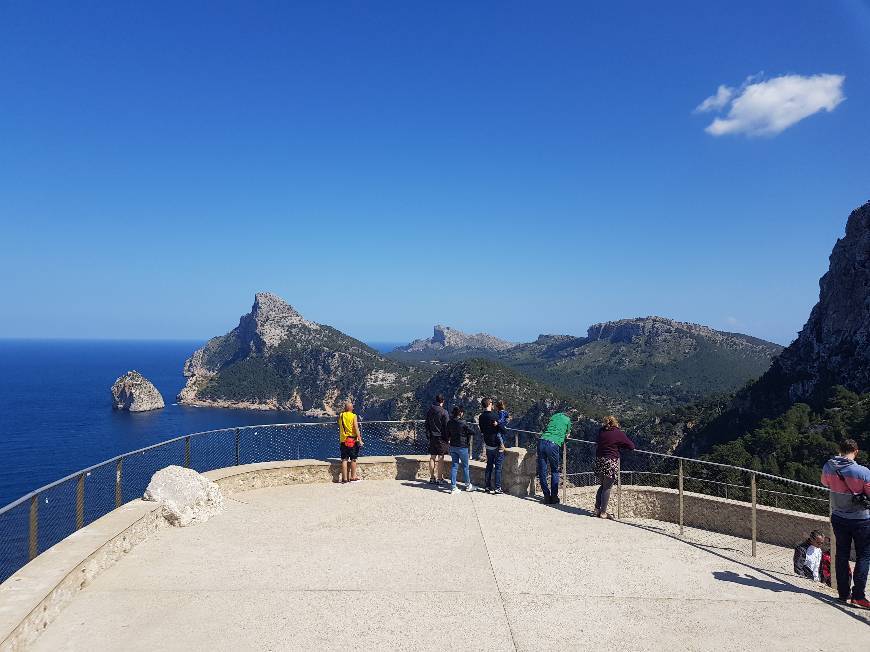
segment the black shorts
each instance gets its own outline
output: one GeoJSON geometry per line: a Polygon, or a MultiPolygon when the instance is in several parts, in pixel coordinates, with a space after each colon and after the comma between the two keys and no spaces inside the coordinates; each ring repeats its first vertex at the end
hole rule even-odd
{"type": "Polygon", "coordinates": [[[429,441],[429,447],[428,451],[430,455],[445,455],[449,454],[449,444],[443,437],[431,437],[429,441]]]}
{"type": "Polygon", "coordinates": [[[341,442],[340,447],[341,460],[345,460],[349,459],[353,461],[357,460],[359,453],[360,448],[359,443],[356,443],[352,446],[347,446],[341,442]]]}

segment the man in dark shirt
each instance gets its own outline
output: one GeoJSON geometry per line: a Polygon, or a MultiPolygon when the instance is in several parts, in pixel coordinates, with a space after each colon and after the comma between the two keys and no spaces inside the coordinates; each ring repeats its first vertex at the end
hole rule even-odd
{"type": "Polygon", "coordinates": [[[448,414],[444,407],[444,397],[438,393],[432,406],[428,410],[425,421],[425,428],[428,439],[430,459],[429,463],[430,473],[429,484],[440,484],[444,482],[444,455],[449,452],[449,445],[447,429],[447,424],[449,419],[448,414]]]}
{"type": "Polygon", "coordinates": [[[498,413],[493,410],[493,401],[488,398],[483,398],[482,403],[483,410],[478,419],[478,425],[485,442],[497,442],[500,434],[504,435],[507,432],[504,426],[499,422],[498,413]]]}
{"type": "Polygon", "coordinates": [[[487,464],[485,474],[485,492],[490,493],[501,493],[501,470],[505,448],[504,443],[506,432],[505,427],[497,412],[493,411],[493,400],[486,398],[481,402],[484,412],[479,416],[478,423],[484,442],[487,453],[487,464]]]}

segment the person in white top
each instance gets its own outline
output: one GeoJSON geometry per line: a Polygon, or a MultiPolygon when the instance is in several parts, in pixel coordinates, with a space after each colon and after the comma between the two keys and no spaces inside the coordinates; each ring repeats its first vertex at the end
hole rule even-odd
{"type": "Polygon", "coordinates": [[[825,541],[825,536],[820,530],[813,530],[807,540],[796,547],[794,553],[794,570],[796,574],[816,581],[820,581],[820,569],[822,557],[822,547],[825,541]]]}

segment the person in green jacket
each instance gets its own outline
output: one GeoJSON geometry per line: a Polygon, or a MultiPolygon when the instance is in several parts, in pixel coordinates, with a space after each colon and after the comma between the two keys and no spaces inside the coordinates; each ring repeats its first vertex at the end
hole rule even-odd
{"type": "Polygon", "coordinates": [[[545,431],[540,436],[537,447],[537,468],[539,480],[544,497],[543,502],[547,504],[556,504],[560,502],[558,494],[560,475],[559,469],[561,453],[561,449],[571,428],[571,420],[564,410],[552,416],[545,431]]]}

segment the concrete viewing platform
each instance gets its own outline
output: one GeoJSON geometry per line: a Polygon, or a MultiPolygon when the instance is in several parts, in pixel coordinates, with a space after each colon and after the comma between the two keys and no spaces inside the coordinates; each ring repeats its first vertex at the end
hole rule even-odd
{"type": "Polygon", "coordinates": [[[860,649],[870,638],[866,619],[831,602],[830,595],[796,578],[774,576],[751,567],[752,558],[731,559],[636,524],[590,518],[575,506],[544,507],[534,499],[477,492],[453,495],[418,480],[368,480],[348,485],[321,483],[265,487],[229,494],[226,511],[206,523],[185,528],[161,527],[80,590],[34,642],[35,650],[283,650],[287,649],[504,650],[580,649],[779,650],[860,649]]]}

